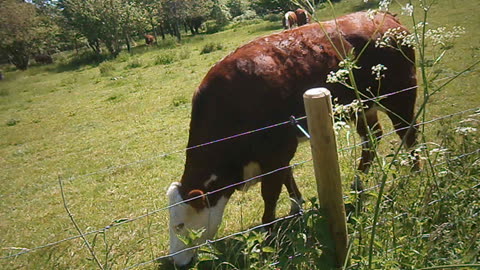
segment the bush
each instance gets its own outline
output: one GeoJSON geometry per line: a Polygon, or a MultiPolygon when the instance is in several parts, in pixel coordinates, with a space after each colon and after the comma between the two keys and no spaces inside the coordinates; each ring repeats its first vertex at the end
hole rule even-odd
{"type": "Polygon", "coordinates": [[[209,34],[216,33],[220,31],[222,27],[220,25],[219,26],[215,20],[209,20],[205,22],[206,33],[209,34]]]}
{"type": "Polygon", "coordinates": [[[276,14],[270,13],[272,14],[268,14],[264,16],[263,17],[264,20],[272,22],[277,22],[282,21],[283,17],[283,14],[276,14]]]}
{"type": "Polygon", "coordinates": [[[192,53],[187,48],[183,48],[177,53],[178,57],[180,60],[187,59],[190,57],[190,53],[192,53]]]}
{"type": "Polygon", "coordinates": [[[208,42],[210,43],[205,44],[200,53],[201,54],[205,54],[210,53],[217,50],[221,50],[225,47],[220,43],[212,42],[208,42]]]}
{"type": "Polygon", "coordinates": [[[116,65],[113,63],[109,61],[105,61],[99,65],[99,69],[100,73],[102,76],[106,76],[111,75],[112,72],[116,70],[116,65]]]}
{"type": "Polygon", "coordinates": [[[116,58],[117,61],[121,62],[125,62],[129,60],[130,60],[131,55],[129,55],[131,54],[125,51],[122,51],[116,58]]]}
{"type": "Polygon", "coordinates": [[[19,121],[15,119],[11,119],[7,121],[6,124],[8,126],[15,126],[19,121]]]}
{"type": "Polygon", "coordinates": [[[143,65],[142,61],[138,58],[136,58],[134,59],[127,64],[126,68],[137,68],[142,66],[143,65]]]}
{"type": "Polygon", "coordinates": [[[171,53],[161,53],[155,57],[154,64],[157,65],[167,65],[172,63],[175,62],[175,55],[171,53]]]}
{"type": "Polygon", "coordinates": [[[251,20],[257,18],[257,15],[255,11],[251,10],[248,10],[243,14],[232,19],[234,23],[241,22],[248,20],[251,20]]]}

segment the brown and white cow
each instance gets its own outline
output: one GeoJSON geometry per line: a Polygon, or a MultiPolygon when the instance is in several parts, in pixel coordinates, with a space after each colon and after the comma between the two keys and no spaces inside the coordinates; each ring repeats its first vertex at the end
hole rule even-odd
{"type": "Polygon", "coordinates": [[[306,11],[302,9],[299,8],[295,10],[296,18],[297,18],[297,22],[298,26],[302,26],[303,25],[308,24],[311,22],[311,18],[310,14],[306,11]]]}
{"type": "MultiPolygon", "coordinates": [[[[365,99],[411,87],[414,89],[389,96],[380,100],[382,107],[367,102],[366,121],[358,121],[357,130],[363,140],[368,140],[367,127],[371,128],[377,137],[382,133],[377,117],[377,110],[385,110],[396,128],[407,127],[397,132],[408,148],[416,144],[416,129],[411,127],[414,121],[414,109],[416,97],[416,75],[414,49],[405,47],[401,51],[391,48],[376,48],[374,40],[380,37],[390,28],[405,29],[393,15],[380,13],[372,19],[363,11],[340,17],[335,21],[322,22],[322,27],[318,24],[310,24],[290,30],[260,38],[242,46],[212,67],[195,92],[193,98],[188,147],[194,146],[288,120],[290,116],[304,116],[305,112],[302,96],[307,89],[318,87],[327,87],[340,104],[350,104],[356,97],[354,91],[340,84],[325,83],[328,73],[339,69],[339,63],[347,53],[357,54],[366,46],[356,65],[362,68],[354,71],[357,85],[365,99]],[[380,88],[371,67],[380,63],[387,67],[380,88]]],[[[284,125],[259,132],[193,149],[187,151],[184,172],[180,182],[172,183],[167,192],[170,205],[198,196],[203,197],[186,203],[180,203],[170,209],[170,254],[176,253],[186,247],[176,235],[185,235],[187,230],[206,229],[199,242],[214,237],[222,218],[224,208],[235,189],[231,188],[214,193],[210,192],[245,179],[288,165],[295,153],[298,143],[299,132],[292,125],[284,125]]],[[[294,180],[291,168],[261,177],[261,192],[265,207],[262,219],[264,223],[274,220],[277,200],[284,184],[292,200],[291,212],[298,211],[302,199],[294,180]]],[[[373,158],[373,152],[365,145],[358,170],[367,171],[373,158]]],[[[178,265],[189,264],[194,254],[192,250],[173,255],[174,262],[178,265]]]]}
{"type": "Polygon", "coordinates": [[[289,12],[286,12],[282,20],[282,22],[284,29],[290,29],[294,27],[297,23],[297,18],[296,13],[292,11],[287,11],[289,12]]]}

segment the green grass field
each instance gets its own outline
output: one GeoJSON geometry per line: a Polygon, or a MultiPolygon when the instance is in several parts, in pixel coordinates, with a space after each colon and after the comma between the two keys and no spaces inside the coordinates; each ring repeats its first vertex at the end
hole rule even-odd
{"type": "MultiPolygon", "coordinates": [[[[211,66],[240,45],[260,36],[281,31],[281,22],[258,21],[254,24],[238,27],[215,34],[186,37],[182,45],[169,41],[158,47],[136,46],[133,55],[123,54],[118,58],[96,65],[74,66],[60,63],[46,66],[35,66],[26,71],[8,71],[0,85],[0,251],[2,257],[78,235],[63,206],[58,179],[63,182],[68,206],[80,228],[86,233],[129,219],[138,217],[166,206],[165,192],[170,183],[180,179],[184,163],[192,94],[211,66]],[[209,44],[218,49],[208,53],[200,53],[209,44]]],[[[387,226],[380,227],[376,235],[374,269],[415,269],[428,266],[479,263],[480,231],[478,224],[480,207],[480,188],[469,188],[480,182],[480,167],[478,152],[447,168],[440,165],[387,186],[391,203],[382,204],[381,218],[387,226]],[[449,198],[430,207],[428,203],[438,198],[449,198]],[[407,211],[407,218],[394,218],[407,211]]],[[[101,261],[109,268],[120,269],[168,254],[168,211],[156,213],[87,237],[101,261]]],[[[439,0],[428,14],[431,27],[459,25],[465,27],[466,34],[460,36],[438,65],[427,70],[431,79],[437,74],[439,79],[454,75],[480,60],[480,35],[478,35],[480,4],[477,0],[439,0]]],[[[96,266],[82,240],[78,238],[11,258],[1,258],[1,269],[90,269],[96,266]]],[[[425,163],[439,164],[479,149],[478,131],[464,137],[455,132],[455,128],[462,126],[478,127],[479,117],[472,112],[425,125],[422,140],[429,150],[436,148],[448,148],[448,155],[431,155],[425,163]]],[[[426,109],[425,120],[480,106],[479,69],[477,65],[431,97],[426,109]]],[[[229,234],[259,224],[263,206],[257,185],[246,193],[236,193],[227,207],[219,236],[229,234]]],[[[367,197],[364,214],[359,214],[348,229],[364,233],[363,238],[355,234],[351,252],[353,269],[363,269],[367,256],[366,247],[376,194],[373,190],[367,197]]],[[[295,176],[305,198],[316,197],[316,190],[311,161],[294,169],[295,176]]],[[[339,152],[346,196],[354,175],[359,148],[339,152]]],[[[399,143],[398,137],[393,135],[383,139],[379,152],[382,160],[389,163],[388,156],[399,143]]],[[[338,141],[339,149],[359,142],[353,129],[341,132],[338,141]]],[[[337,15],[359,9],[350,1],[342,1],[335,6],[337,15]]],[[[299,162],[310,159],[309,144],[303,143],[293,162],[299,162]]],[[[287,215],[291,203],[283,193],[279,203],[278,216],[287,215]]],[[[395,3],[394,8],[403,22],[411,28],[412,24],[395,3]]],[[[378,184],[375,168],[367,180],[369,187],[378,184]]],[[[319,18],[324,19],[333,17],[327,8],[319,11],[319,18]]],[[[268,270],[272,260],[249,266],[268,270]]],[[[391,175],[409,174],[407,169],[399,166],[391,175]]],[[[382,117],[385,131],[393,130],[386,117],[382,117]]],[[[60,57],[65,64],[75,54],[66,54],[60,57]]],[[[313,267],[308,259],[297,263],[308,268],[313,267]]],[[[159,266],[152,262],[142,268],[154,269],[159,266]]],[[[434,48],[428,47],[428,57],[432,57],[434,48]]],[[[419,91],[421,102],[422,86],[419,91]]]]}

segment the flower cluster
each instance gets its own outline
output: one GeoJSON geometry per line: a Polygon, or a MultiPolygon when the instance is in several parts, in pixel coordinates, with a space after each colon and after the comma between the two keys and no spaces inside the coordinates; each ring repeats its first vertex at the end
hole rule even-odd
{"type": "Polygon", "coordinates": [[[379,3],[379,10],[384,11],[388,11],[389,9],[390,3],[391,5],[391,0],[381,0],[379,3]]]}
{"type": "Polygon", "coordinates": [[[413,14],[413,10],[414,8],[412,4],[408,3],[407,3],[405,7],[402,7],[402,15],[412,16],[413,14]]]}
{"type": "Polygon", "coordinates": [[[465,34],[465,28],[460,26],[454,26],[452,30],[448,31],[446,27],[440,27],[436,29],[431,29],[427,30],[425,34],[425,38],[431,40],[433,45],[436,46],[440,45],[443,48],[451,46],[456,38],[460,37],[460,35],[465,34]]]}
{"type": "Polygon", "coordinates": [[[414,34],[411,34],[406,31],[401,29],[400,27],[395,27],[397,28],[391,28],[386,31],[382,36],[376,40],[375,46],[378,47],[382,48],[386,47],[397,48],[393,46],[395,40],[399,45],[409,47],[415,47],[416,41],[415,43],[415,38],[414,34]]]}
{"type": "Polygon", "coordinates": [[[326,82],[329,83],[337,83],[346,84],[347,82],[349,71],[345,69],[340,69],[336,71],[337,72],[332,71],[327,75],[327,79],[326,82]]]}
{"type": "Polygon", "coordinates": [[[386,70],[387,70],[387,66],[386,68],[383,64],[378,64],[376,65],[371,67],[372,73],[372,74],[376,76],[375,80],[379,80],[383,77],[385,77],[385,75],[381,73],[386,70]]]}
{"type": "Polygon", "coordinates": [[[474,133],[478,130],[476,128],[472,127],[457,127],[455,130],[455,132],[463,136],[466,136],[470,134],[470,133],[474,133]]]}

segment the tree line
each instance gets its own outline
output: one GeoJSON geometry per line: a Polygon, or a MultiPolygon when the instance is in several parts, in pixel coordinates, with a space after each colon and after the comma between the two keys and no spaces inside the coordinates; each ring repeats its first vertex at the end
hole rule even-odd
{"type": "Polygon", "coordinates": [[[50,55],[56,52],[68,50],[78,50],[84,47],[89,47],[96,55],[107,54],[115,57],[125,48],[130,51],[134,40],[146,34],[153,35],[155,39],[160,38],[165,39],[167,35],[175,36],[177,40],[181,40],[183,31],[187,31],[194,36],[199,33],[201,25],[208,22],[218,28],[227,25],[233,18],[245,16],[253,17],[282,12],[294,8],[290,0],[0,0],[0,64],[9,62],[21,70],[27,69],[31,57],[37,55],[50,55]]]}

